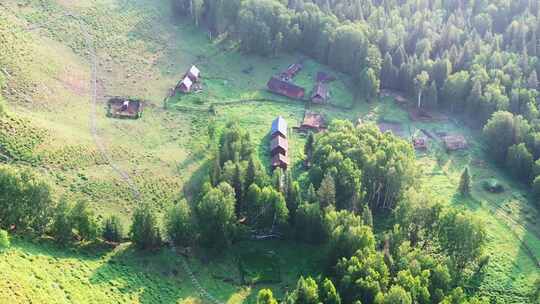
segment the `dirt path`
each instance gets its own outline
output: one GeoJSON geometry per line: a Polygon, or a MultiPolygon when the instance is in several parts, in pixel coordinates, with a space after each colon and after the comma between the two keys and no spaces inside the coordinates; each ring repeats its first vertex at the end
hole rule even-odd
{"type": "MultiPolygon", "coordinates": [[[[98,96],[98,63],[99,63],[93,38],[89,33],[87,29],[87,25],[82,18],[73,12],[68,11],[58,18],[74,18],[79,24],[84,35],[86,47],[89,53],[89,58],[91,67],[90,118],[90,132],[99,151],[113,171],[120,176],[123,181],[128,185],[136,202],[142,203],[140,190],[127,171],[126,171],[119,165],[115,163],[109,151],[100,136],[98,126],[97,112],[98,106],[97,100],[98,96]]],[[[205,289],[200,283],[194,274],[186,258],[182,256],[181,259],[182,263],[182,267],[187,274],[195,288],[197,289],[201,297],[208,300],[211,304],[223,304],[205,289]]],[[[24,29],[29,32],[45,27],[56,20],[51,20],[38,24],[30,25],[24,29]]],[[[6,8],[15,16],[17,15],[8,7],[0,3],[0,5],[6,8]]]]}

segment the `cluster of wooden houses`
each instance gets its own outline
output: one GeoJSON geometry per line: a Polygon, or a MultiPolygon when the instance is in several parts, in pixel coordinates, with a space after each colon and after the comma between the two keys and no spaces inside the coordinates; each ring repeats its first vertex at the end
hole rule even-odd
{"type": "Polygon", "coordinates": [[[193,91],[198,90],[201,88],[200,83],[201,73],[199,69],[194,65],[184,74],[184,75],[182,79],[177,85],[175,89],[175,93],[179,91],[183,93],[189,93],[193,91]]]}
{"type": "Polygon", "coordinates": [[[271,135],[270,149],[271,155],[271,163],[272,169],[280,168],[287,171],[289,164],[289,150],[287,132],[288,127],[286,121],[280,116],[272,122],[271,135]]]}
{"type": "MultiPolygon", "coordinates": [[[[302,87],[297,85],[292,82],[293,78],[302,70],[303,66],[299,62],[291,65],[284,71],[271,77],[267,84],[267,87],[270,92],[296,100],[304,100],[307,91],[302,87]]],[[[323,104],[327,102],[329,95],[329,91],[327,86],[327,82],[332,81],[333,77],[328,76],[325,72],[319,72],[317,75],[314,88],[310,97],[311,102],[317,104],[323,104]]]]}

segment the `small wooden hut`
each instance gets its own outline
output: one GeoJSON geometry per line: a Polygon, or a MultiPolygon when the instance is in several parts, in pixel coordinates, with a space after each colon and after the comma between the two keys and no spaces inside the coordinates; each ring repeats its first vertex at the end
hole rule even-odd
{"type": "Polygon", "coordinates": [[[320,82],[317,82],[314,88],[312,93],[311,98],[312,103],[317,104],[324,104],[327,102],[329,95],[328,87],[324,83],[320,82]]]}
{"type": "Polygon", "coordinates": [[[132,99],[123,97],[114,97],[108,100],[108,117],[118,118],[137,119],[141,117],[142,113],[143,106],[141,101],[136,99],[132,99]]]}

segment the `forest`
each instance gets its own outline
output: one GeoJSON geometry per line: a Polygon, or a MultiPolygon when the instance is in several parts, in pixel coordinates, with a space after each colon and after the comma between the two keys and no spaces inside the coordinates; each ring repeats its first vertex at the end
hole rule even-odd
{"type": "Polygon", "coordinates": [[[334,68],[347,73],[356,79],[358,94],[366,100],[374,100],[381,90],[397,90],[417,100],[418,107],[443,109],[458,116],[474,128],[484,128],[485,140],[497,149],[493,149],[493,158],[525,183],[531,185],[536,193],[540,193],[540,179],[536,179],[538,175],[539,141],[538,78],[540,63],[537,57],[540,45],[539,3],[533,0],[505,1],[472,0],[468,1],[400,1],[396,0],[372,1],[292,0],[288,1],[268,0],[257,1],[177,0],[175,4],[178,11],[191,17],[196,24],[206,28],[214,35],[230,35],[239,40],[242,51],[268,56],[283,52],[300,52],[334,68]],[[496,139],[510,123],[514,132],[507,128],[508,136],[496,139]]]}
{"type": "MultiPolygon", "coordinates": [[[[517,294],[500,303],[540,302],[540,280],[535,275],[528,289],[503,281],[526,277],[519,272],[494,277],[486,268],[506,271],[496,253],[493,227],[514,214],[484,218],[477,211],[492,206],[476,198],[480,182],[474,179],[472,157],[457,171],[458,177],[450,190],[426,187],[426,180],[441,178],[433,168],[420,168],[419,153],[407,138],[381,131],[375,120],[361,121],[354,112],[366,105],[383,104],[382,92],[400,92],[419,110],[443,112],[473,131],[489,158],[480,163],[492,162],[519,185],[509,184],[508,196],[519,197],[522,185],[540,209],[540,107],[538,94],[540,3],[533,0],[225,0],[170,0],[177,21],[188,20],[193,29],[181,23],[165,28],[188,32],[186,42],[169,35],[153,44],[151,29],[163,34],[163,29],[142,18],[126,29],[121,27],[137,14],[95,21],[109,15],[94,8],[75,7],[89,15],[65,22],[70,34],[47,37],[49,45],[65,52],[58,42],[69,44],[86,67],[79,77],[71,77],[60,86],[76,90],[64,103],[38,105],[16,101],[18,75],[32,78],[11,55],[0,54],[0,252],[0,265],[11,269],[4,279],[0,273],[0,302],[13,293],[17,301],[32,293],[15,285],[49,278],[33,268],[28,282],[13,274],[32,264],[61,269],[68,281],[82,281],[81,293],[86,289],[101,296],[83,301],[153,303],[362,304],[499,304],[498,293],[517,294]],[[351,82],[354,104],[349,108],[319,107],[332,115],[324,132],[290,136],[295,151],[288,171],[268,167],[268,117],[287,112],[290,121],[305,114],[305,107],[262,95],[260,104],[212,103],[204,98],[226,99],[237,93],[237,79],[257,79],[257,72],[233,71],[236,50],[241,60],[277,60],[301,56],[351,82]],[[292,273],[294,282],[251,282],[243,276],[264,277],[263,273],[242,272],[244,254],[262,255],[250,245],[275,242],[289,245],[300,256],[283,268],[294,268],[302,259],[300,245],[318,252],[315,268],[292,273]],[[103,114],[99,98],[118,91],[114,80],[135,92],[137,87],[154,86],[158,94],[136,91],[149,99],[145,117],[138,121],[116,121],[102,115],[101,127],[88,132],[96,123],[72,114],[78,111],[90,115],[103,114]],[[151,53],[181,52],[203,69],[203,93],[177,98],[187,105],[192,97],[200,107],[188,109],[162,102],[163,93],[183,67],[146,58],[151,53]],[[74,30],[82,20],[97,28],[96,51],[87,46],[89,33],[74,30]],[[111,56],[103,30],[109,34],[125,30],[125,39],[111,56]],[[220,68],[210,69],[215,50],[233,62],[222,68],[235,77],[224,77],[220,68]],[[138,78],[133,68],[114,74],[122,68],[115,60],[132,67],[144,66],[159,76],[138,78]],[[58,121],[72,119],[83,125],[84,133],[66,132],[58,121]],[[59,159],[56,164],[48,150],[55,135],[66,150],[54,150],[59,159]],[[133,56],[119,55],[124,43],[133,49],[133,56]],[[94,83],[92,88],[77,87],[78,80],[94,83]],[[226,287],[238,293],[254,293],[239,300],[226,287]],[[87,96],[99,107],[88,111],[87,96]],[[232,269],[241,273],[238,280],[228,272],[232,269]],[[232,90],[224,93],[214,88],[219,86],[232,90]],[[70,108],[77,101],[80,96],[82,106],[70,108]],[[192,272],[187,263],[200,267],[192,272]],[[201,284],[197,278],[211,278],[201,284]],[[233,251],[234,258],[222,257],[233,251]],[[210,273],[204,268],[220,268],[210,273]]],[[[0,50],[13,55],[26,47],[1,42],[23,39],[2,28],[11,26],[0,10],[0,50]]],[[[69,4],[36,0],[36,6],[50,13],[69,4]]],[[[56,276],[51,287],[63,291],[74,287],[56,276]]],[[[509,246],[529,249],[525,233],[509,246]]],[[[436,165],[447,166],[456,158],[437,155],[436,165]]],[[[266,73],[278,69],[273,63],[256,68],[266,73]]],[[[280,255],[277,247],[264,249],[266,255],[280,255]]],[[[504,261],[520,267],[517,254],[504,261]]],[[[502,232],[514,237],[517,224],[502,232]]],[[[78,302],[71,290],[65,301],[78,302]]],[[[260,98],[258,91],[238,91],[260,98]]],[[[44,69],[46,75],[56,68],[52,64],[44,69]]],[[[61,90],[50,84],[47,93],[61,90]]],[[[535,229],[524,224],[520,229],[535,229]]]]}

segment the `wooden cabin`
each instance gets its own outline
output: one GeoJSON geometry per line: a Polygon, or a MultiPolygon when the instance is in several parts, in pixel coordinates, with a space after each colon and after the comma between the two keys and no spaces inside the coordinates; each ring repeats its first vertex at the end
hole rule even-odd
{"type": "Polygon", "coordinates": [[[272,138],[271,143],[271,150],[270,150],[272,155],[279,154],[287,155],[288,153],[288,140],[285,138],[281,136],[276,136],[272,138]]]}
{"type": "Polygon", "coordinates": [[[272,123],[271,132],[271,137],[273,138],[279,135],[283,137],[283,138],[287,138],[287,133],[288,135],[287,128],[288,130],[287,123],[283,118],[282,116],[278,116],[272,123]]]}
{"type": "Polygon", "coordinates": [[[280,76],[282,79],[288,81],[295,77],[302,69],[303,68],[302,64],[296,63],[291,65],[287,68],[287,70],[281,73],[280,76]]]}
{"type": "Polygon", "coordinates": [[[288,142],[287,137],[287,124],[283,117],[279,116],[272,123],[271,132],[271,136],[270,149],[272,160],[272,169],[280,168],[286,170],[289,164],[288,156],[289,150],[288,142]]]}
{"type": "Polygon", "coordinates": [[[299,128],[298,127],[298,131],[303,132],[319,132],[326,129],[326,122],[324,118],[321,114],[306,111],[304,117],[303,121],[299,128]]]}
{"type": "Polygon", "coordinates": [[[114,118],[120,118],[137,119],[141,117],[142,113],[142,108],[143,108],[141,100],[132,99],[121,97],[114,97],[108,100],[108,111],[107,115],[114,118]]]}
{"type": "Polygon", "coordinates": [[[194,64],[188,71],[185,76],[186,76],[194,83],[199,81],[201,76],[200,73],[200,71],[194,64]]]}
{"type": "Polygon", "coordinates": [[[193,85],[193,81],[188,77],[187,76],[178,84],[176,89],[183,93],[190,93],[192,89],[193,85]]]}
{"type": "Polygon", "coordinates": [[[329,93],[327,85],[321,82],[317,82],[314,88],[312,93],[311,98],[312,103],[317,104],[324,104],[328,101],[329,93]]]}
{"type": "Polygon", "coordinates": [[[305,89],[290,82],[285,81],[277,77],[273,76],[267,84],[268,90],[273,93],[291,98],[292,99],[300,100],[304,98],[305,94],[305,89]]]}

